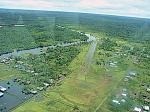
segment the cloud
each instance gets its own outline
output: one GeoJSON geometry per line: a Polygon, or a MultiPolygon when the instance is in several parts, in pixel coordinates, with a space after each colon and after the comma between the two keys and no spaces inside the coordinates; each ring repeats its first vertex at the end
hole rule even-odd
{"type": "Polygon", "coordinates": [[[149,13],[150,7],[150,0],[0,0],[0,7],[3,8],[10,8],[25,9],[29,9],[44,10],[61,11],[78,12],[82,12],[97,13],[101,13],[115,15],[133,16],[140,17],[145,17],[150,18],[150,11],[149,13]]]}

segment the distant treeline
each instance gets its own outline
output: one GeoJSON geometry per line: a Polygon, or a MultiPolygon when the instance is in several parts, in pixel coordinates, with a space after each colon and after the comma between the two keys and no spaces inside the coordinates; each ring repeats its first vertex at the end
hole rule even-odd
{"type": "Polygon", "coordinates": [[[68,25],[77,26],[76,28],[79,29],[83,27],[91,31],[92,32],[101,32],[111,37],[118,37],[126,39],[134,39],[139,41],[144,40],[150,40],[150,31],[149,33],[150,25],[150,20],[148,19],[143,19],[127,17],[122,17],[106,15],[87,14],[79,13],[60,12],[40,11],[18,10],[0,9],[0,16],[1,14],[0,21],[0,53],[8,51],[12,51],[14,49],[23,49],[30,48],[38,46],[44,46],[48,45],[55,44],[59,41],[64,42],[70,42],[78,40],[86,40],[87,38],[82,35],[80,35],[76,33],[74,33],[69,30],[56,27],[58,24],[66,26],[68,25]],[[27,25],[24,27],[20,27],[14,28],[15,27],[10,27],[11,24],[23,24],[27,25]],[[3,27],[1,25],[7,25],[3,27]]]}

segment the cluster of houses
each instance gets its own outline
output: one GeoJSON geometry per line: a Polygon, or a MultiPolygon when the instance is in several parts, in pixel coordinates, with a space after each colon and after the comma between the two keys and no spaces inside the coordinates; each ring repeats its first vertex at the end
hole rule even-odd
{"type": "Polygon", "coordinates": [[[4,57],[4,58],[0,60],[0,63],[9,64],[11,63],[9,62],[13,60],[13,59],[9,57],[4,57]]]}
{"type": "MultiPolygon", "coordinates": [[[[4,57],[1,61],[0,59],[0,63],[7,64],[9,64],[9,60],[10,62],[11,58],[6,58],[4,57]]],[[[3,97],[4,93],[7,89],[5,87],[1,86],[0,87],[0,97],[3,97]]]]}
{"type": "Polygon", "coordinates": [[[117,67],[118,62],[114,61],[108,61],[109,66],[112,67],[117,67]]]}
{"type": "Polygon", "coordinates": [[[0,28],[3,28],[4,26],[13,27],[24,27],[26,25],[22,24],[10,24],[8,25],[0,25],[0,28]]]}
{"type": "Polygon", "coordinates": [[[95,63],[98,65],[103,65],[103,66],[107,65],[111,67],[117,67],[118,62],[117,61],[113,61],[111,60],[107,61],[101,60],[100,62],[98,61],[95,63]]]}
{"type": "MultiPolygon", "coordinates": [[[[51,83],[44,82],[43,85],[44,86],[37,87],[33,89],[27,88],[29,89],[23,89],[22,92],[23,93],[27,95],[29,94],[33,94],[34,95],[41,91],[46,90],[47,87],[48,89],[49,85],[50,87],[53,82],[53,79],[51,79],[51,83]]],[[[20,84],[29,85],[32,83],[30,80],[24,80],[19,78],[15,78],[14,81],[15,82],[20,84]]]]}
{"type": "Polygon", "coordinates": [[[131,81],[133,78],[137,76],[137,73],[132,71],[128,73],[124,79],[125,82],[131,81]]]}
{"type": "MultiPolygon", "coordinates": [[[[30,76],[32,77],[40,75],[38,76],[42,75],[41,74],[34,71],[33,66],[23,62],[24,61],[17,61],[16,60],[15,65],[13,65],[14,68],[27,73],[32,75],[30,76]]],[[[29,89],[24,89],[23,88],[22,93],[27,94],[36,94],[40,91],[46,90],[47,88],[55,83],[54,79],[49,79],[49,83],[47,82],[43,82],[42,86],[33,88],[34,89],[27,88],[29,89]]],[[[32,85],[33,81],[34,80],[20,78],[16,77],[18,78],[14,78],[13,81],[14,82],[19,84],[20,85],[25,85],[27,86],[30,85],[28,86],[32,85]]],[[[11,64],[15,61],[12,59],[14,58],[3,58],[1,61],[1,63],[7,64],[11,64]],[[12,60],[13,60],[13,61],[10,61],[12,60]]],[[[3,94],[1,91],[0,96],[3,96],[3,94]]]]}
{"type": "Polygon", "coordinates": [[[144,106],[140,107],[136,107],[132,110],[135,112],[150,112],[150,106],[144,106]]]}
{"type": "MultiPolygon", "coordinates": [[[[128,103],[127,97],[128,98],[130,98],[129,93],[128,95],[127,89],[123,89],[121,93],[118,95],[116,95],[116,99],[113,99],[112,102],[117,105],[120,105],[126,102],[128,103]]],[[[150,106],[148,105],[150,102],[147,104],[146,103],[140,106],[137,106],[133,107],[133,112],[150,112],[150,106]]],[[[125,76],[124,81],[126,82],[130,81],[135,77],[137,77],[137,73],[132,71],[131,71],[125,76]]],[[[150,93],[150,88],[145,88],[148,93],[150,93]]]]}
{"type": "Polygon", "coordinates": [[[115,53],[114,51],[113,56],[122,56],[126,57],[128,55],[126,53],[116,52],[115,53]]]}
{"type": "Polygon", "coordinates": [[[122,91],[118,94],[116,95],[116,99],[114,99],[111,101],[115,104],[119,105],[127,102],[127,100],[128,94],[127,89],[122,89],[122,91]]]}
{"type": "Polygon", "coordinates": [[[4,94],[4,93],[7,89],[5,87],[1,86],[0,87],[0,96],[1,98],[4,94]]]}

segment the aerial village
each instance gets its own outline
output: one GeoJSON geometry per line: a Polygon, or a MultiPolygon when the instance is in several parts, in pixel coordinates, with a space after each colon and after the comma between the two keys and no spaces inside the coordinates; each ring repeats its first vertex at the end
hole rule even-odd
{"type": "MultiPolygon", "coordinates": [[[[110,42],[106,42],[111,45],[110,49],[107,44],[105,47],[105,39],[104,41],[103,39],[104,43],[102,42],[101,46],[99,46],[98,58],[96,62],[96,64],[105,68],[107,72],[111,73],[111,68],[114,71],[121,68],[118,67],[123,66],[125,66],[124,61],[123,59],[125,59],[125,62],[127,65],[128,70],[125,72],[123,77],[121,81],[120,82],[119,87],[118,85],[119,90],[117,90],[113,93],[112,94],[110,98],[111,100],[112,101],[108,100],[108,105],[111,105],[110,109],[115,111],[116,112],[124,112],[124,110],[127,111],[127,110],[131,112],[150,112],[150,87],[149,82],[145,80],[146,77],[139,72],[138,69],[135,68],[135,69],[131,66],[128,69],[128,62],[129,60],[133,65],[134,66],[139,66],[140,59],[138,59],[138,56],[135,56],[131,53],[133,52],[137,52],[133,50],[136,49],[132,46],[128,46],[127,44],[123,45],[118,45],[117,49],[115,43],[113,47],[113,44],[110,42]],[[142,81],[140,82],[136,81],[138,80],[142,81]],[[139,87],[134,87],[137,86],[139,87]],[[121,56],[121,60],[120,59],[121,56]]],[[[148,58],[149,58],[148,54],[143,54],[148,58]]],[[[113,76],[109,74],[108,76],[110,77],[114,77],[113,76]]],[[[143,53],[141,52],[140,52],[141,54],[143,53]]]]}

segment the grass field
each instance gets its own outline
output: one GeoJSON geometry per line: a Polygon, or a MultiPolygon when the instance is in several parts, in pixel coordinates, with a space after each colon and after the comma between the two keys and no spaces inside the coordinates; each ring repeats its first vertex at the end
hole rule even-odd
{"type": "Polygon", "coordinates": [[[0,80],[6,80],[10,79],[10,78],[15,76],[24,75],[24,74],[19,71],[15,69],[13,69],[13,68],[3,64],[0,64],[0,80]]]}

